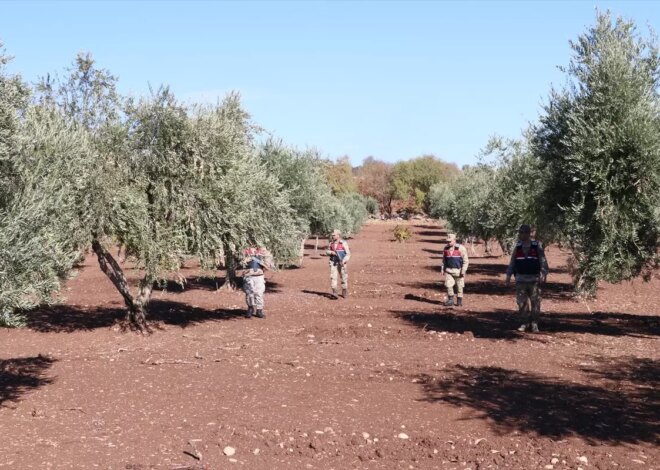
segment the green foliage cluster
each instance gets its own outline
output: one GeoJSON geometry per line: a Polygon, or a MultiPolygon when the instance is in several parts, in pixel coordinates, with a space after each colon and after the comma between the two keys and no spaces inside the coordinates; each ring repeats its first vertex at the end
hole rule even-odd
{"type": "Polygon", "coordinates": [[[657,215],[660,203],[660,58],[656,38],[645,39],[638,34],[633,23],[619,18],[614,21],[608,13],[598,15],[596,24],[572,43],[573,57],[565,69],[568,79],[568,85],[562,90],[553,90],[540,121],[532,130],[532,144],[534,153],[547,170],[548,178],[544,198],[551,202],[544,212],[544,220],[572,250],[576,264],[576,284],[579,290],[593,293],[599,280],[614,281],[631,278],[658,264],[660,225],[657,215]]]}
{"type": "Polygon", "coordinates": [[[475,236],[485,240],[496,239],[506,250],[514,239],[516,226],[526,222],[537,227],[537,237],[545,241],[558,241],[573,252],[575,285],[578,292],[594,294],[599,280],[615,282],[649,274],[658,265],[660,242],[660,79],[660,58],[655,37],[646,40],[638,34],[633,23],[619,19],[613,21],[609,13],[598,13],[596,24],[571,44],[574,54],[565,71],[569,80],[564,90],[552,90],[540,120],[518,141],[492,140],[483,153],[482,164],[467,169],[453,181],[432,186],[429,197],[431,214],[446,219],[451,227],[464,236],[475,236]]]}
{"type": "Polygon", "coordinates": [[[0,56],[0,208],[0,323],[11,327],[22,323],[21,311],[55,299],[61,284],[87,249],[94,250],[100,265],[124,299],[131,324],[146,329],[146,315],[154,284],[179,269],[184,259],[195,256],[204,268],[215,269],[220,262],[228,269],[227,283],[232,284],[240,252],[248,246],[267,246],[280,263],[296,258],[303,239],[316,230],[326,235],[336,227],[355,234],[366,220],[366,202],[360,195],[333,194],[320,159],[314,152],[301,152],[271,141],[262,146],[255,144],[259,130],[242,107],[238,95],[231,93],[218,105],[182,105],[166,86],[152,91],[149,97],[128,100],[117,93],[115,76],[96,67],[90,55],[80,54],[63,79],[47,77],[31,90],[16,77],[5,73],[6,56],[0,56]],[[142,276],[136,289],[129,285],[122,266],[111,253],[110,246],[119,243],[142,276]]]}
{"type": "Polygon", "coordinates": [[[412,238],[412,232],[408,226],[402,225],[396,225],[392,231],[394,237],[397,242],[402,243],[412,238]]]}
{"type": "Polygon", "coordinates": [[[458,175],[459,171],[455,164],[449,164],[432,155],[426,155],[411,160],[396,163],[392,170],[392,191],[395,198],[404,201],[409,201],[408,209],[417,212],[428,211],[430,207],[427,196],[432,186],[436,184],[449,181],[454,177],[458,175]]]}

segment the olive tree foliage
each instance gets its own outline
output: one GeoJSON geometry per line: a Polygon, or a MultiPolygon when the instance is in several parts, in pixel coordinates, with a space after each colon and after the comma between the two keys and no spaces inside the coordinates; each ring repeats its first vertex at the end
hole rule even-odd
{"type": "Polygon", "coordinates": [[[84,134],[66,124],[56,115],[28,106],[29,90],[19,77],[8,75],[4,70],[9,58],[0,51],[0,326],[19,326],[25,322],[20,311],[44,302],[51,302],[61,283],[75,262],[81,241],[76,222],[66,208],[71,206],[75,185],[79,184],[77,163],[58,165],[60,155],[81,150],[83,161],[90,155],[89,146],[84,134]],[[50,199],[44,197],[44,191],[51,192],[56,196],[50,199]]]}
{"type": "Polygon", "coordinates": [[[313,229],[323,217],[324,199],[331,196],[332,192],[324,173],[324,163],[319,154],[314,150],[300,151],[271,138],[260,148],[260,156],[267,170],[277,178],[284,190],[288,192],[291,206],[295,213],[298,226],[303,237],[309,236],[313,229]]]}
{"type": "Polygon", "coordinates": [[[342,228],[342,233],[347,236],[351,236],[358,233],[368,218],[369,214],[367,210],[367,205],[368,199],[361,195],[356,193],[346,193],[339,196],[339,201],[347,216],[345,223],[342,228]]]}
{"type": "MultiPolygon", "coordinates": [[[[121,294],[128,309],[127,319],[138,328],[146,328],[146,311],[154,282],[163,271],[174,266],[173,260],[185,245],[176,224],[168,225],[163,219],[167,181],[165,173],[153,171],[153,153],[163,150],[163,168],[169,166],[175,146],[167,138],[177,132],[176,111],[164,93],[154,95],[151,105],[127,106],[116,93],[116,78],[106,71],[96,68],[90,56],[80,54],[65,79],[47,77],[38,84],[36,100],[40,108],[57,113],[71,126],[85,133],[91,156],[78,173],[81,183],[74,196],[76,203],[67,208],[80,229],[87,234],[87,246],[91,245],[101,268],[121,294]],[[143,274],[136,292],[132,292],[122,267],[110,253],[108,246],[118,242],[124,245],[143,274]],[[141,146],[142,140],[152,130],[149,150],[141,146]],[[138,118],[147,116],[151,118],[138,122],[138,118]]],[[[67,154],[61,154],[60,159],[78,165],[84,152],[72,150],[67,154]]],[[[43,191],[43,197],[56,199],[57,193],[43,191]]]]}
{"type": "MultiPolygon", "coordinates": [[[[474,237],[487,241],[491,239],[493,235],[492,224],[487,211],[491,203],[490,198],[491,189],[495,179],[496,171],[490,166],[482,164],[465,168],[459,176],[452,180],[449,186],[452,195],[451,204],[443,212],[451,230],[455,231],[461,238],[474,237]]],[[[436,208],[435,212],[440,211],[436,208]]]]}
{"type": "Polygon", "coordinates": [[[20,326],[24,321],[21,311],[56,300],[54,294],[61,288],[61,281],[67,277],[79,256],[80,250],[89,240],[88,233],[82,230],[78,212],[79,205],[84,202],[79,196],[87,185],[80,175],[84,173],[86,165],[93,165],[93,150],[85,133],[66,122],[57,114],[41,108],[31,108],[25,110],[24,119],[15,135],[15,152],[13,156],[13,173],[16,187],[11,199],[0,211],[0,326],[20,326]],[[76,159],[71,160],[71,155],[77,155],[76,159]]]}
{"type": "Polygon", "coordinates": [[[13,165],[13,161],[16,151],[16,140],[20,124],[18,113],[26,107],[28,97],[28,89],[19,76],[7,74],[6,66],[11,59],[6,53],[0,41],[0,209],[7,205],[11,196],[17,188],[17,177],[13,165]]]}
{"type": "Polygon", "coordinates": [[[521,140],[505,140],[498,137],[492,138],[480,156],[483,161],[488,161],[494,171],[492,183],[488,192],[488,203],[485,207],[485,219],[492,237],[497,240],[505,253],[509,253],[517,238],[517,228],[523,224],[529,224],[536,229],[536,238],[547,243],[554,240],[555,236],[551,226],[547,226],[542,216],[542,208],[545,203],[543,193],[547,180],[546,173],[539,160],[531,152],[529,146],[529,136],[525,135],[521,140]]]}
{"type": "Polygon", "coordinates": [[[548,170],[548,183],[542,199],[546,200],[544,218],[572,250],[575,262],[575,281],[578,291],[593,293],[599,280],[615,282],[635,277],[657,264],[660,230],[657,210],[660,205],[660,105],[658,91],[660,76],[660,60],[656,38],[645,39],[639,35],[633,23],[619,18],[613,21],[609,13],[599,13],[595,25],[571,44],[573,56],[565,70],[569,82],[564,89],[552,91],[540,122],[533,129],[533,151],[548,170]]]}
{"type": "MultiPolygon", "coordinates": [[[[198,107],[193,111],[194,149],[199,162],[197,180],[191,183],[196,199],[194,206],[196,211],[190,225],[193,229],[191,250],[208,266],[218,255],[223,256],[227,270],[226,288],[235,287],[235,271],[241,251],[250,246],[265,246],[271,251],[277,264],[284,264],[297,256],[298,242],[301,237],[301,225],[291,201],[291,194],[281,182],[277,173],[271,172],[254,141],[256,127],[251,122],[249,116],[241,106],[239,95],[232,93],[219,105],[198,107]]],[[[303,203],[299,198],[293,205],[303,203]]]]}

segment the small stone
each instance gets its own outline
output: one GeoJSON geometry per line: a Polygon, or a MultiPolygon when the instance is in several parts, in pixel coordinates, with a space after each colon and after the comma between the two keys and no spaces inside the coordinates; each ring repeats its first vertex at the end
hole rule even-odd
{"type": "Polygon", "coordinates": [[[582,463],[584,464],[588,464],[588,460],[587,457],[583,456],[579,456],[577,460],[582,463]]]}
{"type": "Polygon", "coordinates": [[[226,446],[223,450],[224,455],[228,456],[232,456],[234,455],[236,451],[235,448],[234,448],[230,446],[226,446]]]}
{"type": "Polygon", "coordinates": [[[548,464],[549,465],[545,465],[544,467],[546,470],[550,470],[554,469],[554,465],[548,464]]]}
{"type": "Polygon", "coordinates": [[[260,453],[260,449],[259,448],[255,448],[252,453],[255,455],[258,455],[260,453]]]}
{"type": "Polygon", "coordinates": [[[232,463],[236,463],[238,462],[237,459],[231,458],[228,460],[232,463]]]}
{"type": "Polygon", "coordinates": [[[362,436],[365,439],[369,439],[370,435],[369,433],[365,432],[364,433],[363,431],[362,436]]]}
{"type": "Polygon", "coordinates": [[[373,324],[369,323],[366,325],[370,328],[373,326],[371,325],[373,324]]]}
{"type": "Polygon", "coordinates": [[[555,465],[556,464],[559,462],[559,459],[555,457],[551,459],[551,464],[555,465]]]}
{"type": "Polygon", "coordinates": [[[397,437],[401,439],[409,439],[409,436],[405,433],[399,433],[397,437]]]}

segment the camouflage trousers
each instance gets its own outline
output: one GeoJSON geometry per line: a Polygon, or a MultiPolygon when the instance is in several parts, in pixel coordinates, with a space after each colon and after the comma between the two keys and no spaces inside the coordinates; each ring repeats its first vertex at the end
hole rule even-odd
{"type": "Polygon", "coordinates": [[[337,265],[333,263],[330,266],[330,272],[331,288],[336,290],[338,283],[338,277],[341,277],[341,285],[342,289],[348,289],[348,275],[346,267],[343,265],[337,265]]]}
{"type": "Polygon", "coordinates": [[[264,275],[260,276],[245,276],[243,282],[243,286],[246,296],[246,302],[248,306],[261,311],[264,307],[264,296],[266,285],[264,275]]]}
{"type": "Polygon", "coordinates": [[[465,283],[464,277],[460,277],[460,274],[454,274],[445,272],[445,286],[447,290],[447,294],[450,298],[454,296],[454,286],[456,286],[457,293],[457,297],[462,298],[463,296],[464,285],[465,283]]]}
{"type": "Polygon", "coordinates": [[[538,282],[518,282],[516,285],[516,298],[519,314],[523,315],[524,319],[533,322],[537,322],[540,316],[541,296],[540,286],[538,282]]]}

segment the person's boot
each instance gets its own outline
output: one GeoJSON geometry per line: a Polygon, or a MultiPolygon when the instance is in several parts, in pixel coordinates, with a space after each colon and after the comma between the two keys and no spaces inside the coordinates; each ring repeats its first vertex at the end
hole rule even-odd
{"type": "Polygon", "coordinates": [[[463,298],[461,297],[457,297],[456,304],[456,306],[462,306],[462,302],[463,298]]]}
{"type": "Polygon", "coordinates": [[[443,304],[446,306],[454,306],[454,296],[449,296],[447,301],[443,304]]]}
{"type": "Polygon", "coordinates": [[[256,312],[256,317],[261,318],[265,318],[265,314],[263,310],[264,309],[257,309],[256,312]]]}
{"type": "Polygon", "coordinates": [[[251,318],[253,314],[253,307],[249,305],[246,311],[245,316],[247,318],[251,318]]]}
{"type": "Polygon", "coordinates": [[[349,298],[348,297],[348,290],[347,288],[343,288],[342,291],[342,297],[345,299],[349,298]]]}
{"type": "Polygon", "coordinates": [[[332,296],[335,300],[336,299],[338,298],[337,291],[334,287],[332,290],[332,296]]]}
{"type": "Polygon", "coordinates": [[[539,333],[538,323],[536,321],[532,321],[534,322],[531,322],[531,332],[534,333],[539,333]]]}

